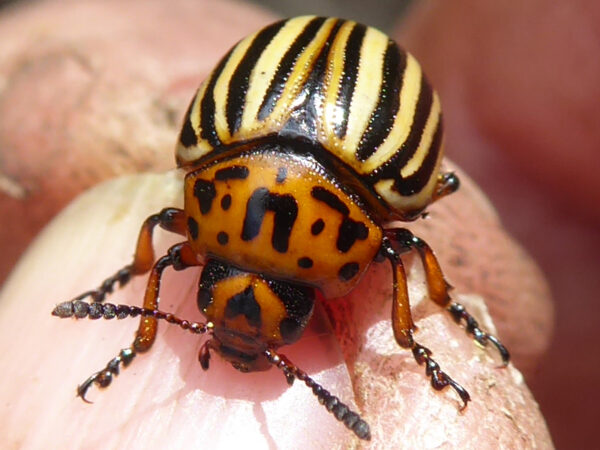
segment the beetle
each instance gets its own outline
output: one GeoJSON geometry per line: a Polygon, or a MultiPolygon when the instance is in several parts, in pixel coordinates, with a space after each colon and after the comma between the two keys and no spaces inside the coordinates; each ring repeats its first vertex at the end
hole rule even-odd
{"type": "Polygon", "coordinates": [[[62,318],[119,318],[141,316],[134,342],[76,389],[83,401],[92,383],[104,388],[139,353],[149,351],[156,337],[158,320],[165,320],[197,334],[209,334],[198,355],[202,368],[208,370],[211,353],[216,352],[241,372],[262,371],[274,366],[283,371],[290,385],[295,378],[304,382],[333,415],[362,439],[370,439],[370,427],[361,417],[277,351],[281,347],[299,340],[312,314],[317,289],[327,298],[342,297],[354,288],[373,261],[389,262],[393,275],[392,328],[398,345],[411,350],[418,364],[423,364],[435,390],[451,386],[467,406],[470,394],[439,367],[430,350],[415,341],[402,254],[414,250],[424,266],[429,297],[451,314],[480,345],[494,344],[506,366],[510,354],[497,338],[480,329],[476,320],[448,295],[450,287],[430,246],[407,229],[389,225],[395,221],[412,221],[424,215],[427,206],[459,189],[459,177],[440,168],[443,152],[443,128],[440,101],[415,59],[379,30],[344,19],[307,16],[278,21],[239,42],[224,56],[197,91],[185,115],[176,149],[177,166],[184,172],[184,209],[166,208],[146,219],[140,230],[133,261],[97,287],[55,307],[53,314],[62,318]],[[159,310],[158,295],[164,268],[179,270],[203,265],[196,299],[207,323],[190,322],[159,310]],[[142,307],[104,303],[105,296],[134,277],[150,272],[142,307]],[[156,225],[185,239],[155,261],[152,236],[156,225]]]}

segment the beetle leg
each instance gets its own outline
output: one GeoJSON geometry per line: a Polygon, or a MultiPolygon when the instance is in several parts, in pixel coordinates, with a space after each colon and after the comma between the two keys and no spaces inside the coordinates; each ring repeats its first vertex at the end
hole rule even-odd
{"type": "Polygon", "coordinates": [[[432,202],[434,202],[440,199],[457,191],[460,185],[460,180],[457,175],[453,172],[446,172],[444,173],[440,173],[433,193],[432,202]]]}
{"type": "Polygon", "coordinates": [[[426,364],[426,375],[431,378],[431,384],[434,389],[440,390],[449,385],[456,391],[463,402],[463,409],[470,399],[468,392],[459,384],[449,377],[431,357],[431,351],[413,340],[413,333],[415,329],[410,309],[406,273],[399,253],[392,246],[387,236],[383,241],[382,248],[382,254],[391,262],[393,270],[393,293],[392,316],[392,326],[395,338],[400,346],[411,349],[415,359],[419,365],[426,364]]]}
{"type": "Polygon", "coordinates": [[[52,314],[62,317],[70,317],[70,309],[76,317],[84,317],[97,318],[110,316],[114,306],[114,314],[127,312],[126,308],[133,312],[128,315],[141,315],[140,323],[134,340],[130,347],[121,350],[117,356],[108,362],[105,368],[95,373],[77,388],[77,394],[86,402],[85,395],[90,386],[95,383],[100,387],[107,387],[111,383],[113,376],[119,375],[119,365],[128,366],[137,353],[145,352],[151,348],[156,336],[158,319],[164,319],[172,323],[179,323],[170,315],[162,317],[158,309],[160,284],[162,275],[165,268],[171,266],[176,270],[182,270],[189,267],[199,265],[196,258],[195,254],[187,242],[174,245],[169,249],[168,253],[159,259],[152,268],[145,293],[143,308],[128,307],[120,304],[118,308],[111,304],[100,304],[94,302],[86,308],[87,303],[77,300],[61,304],[56,307],[52,314]]]}
{"type": "Polygon", "coordinates": [[[371,438],[369,425],[358,414],[353,411],[337,397],[331,394],[307,374],[292,363],[286,356],[279,354],[272,349],[267,349],[264,354],[268,361],[283,372],[289,385],[291,385],[296,378],[305,383],[306,386],[310,388],[321,404],[323,404],[329,412],[333,414],[336,419],[344,423],[345,426],[356,434],[360,439],[369,440],[371,438]]]}
{"type": "Polygon", "coordinates": [[[93,301],[100,302],[104,300],[106,295],[113,292],[114,288],[117,282],[121,288],[134,276],[146,273],[151,269],[155,258],[152,240],[154,228],[158,225],[165,230],[185,236],[186,235],[185,216],[184,211],[176,208],[165,208],[159,213],[149,216],[144,222],[140,230],[133,261],[131,264],[125,266],[119,270],[113,275],[104,280],[97,289],[87,291],[76,297],[72,300],[81,300],[89,296],[93,301]]]}
{"type": "MultiPolygon", "coordinates": [[[[181,328],[195,334],[203,334],[212,330],[213,326],[212,322],[206,323],[194,322],[182,319],[170,313],[166,313],[158,310],[147,309],[134,306],[95,302],[89,303],[79,300],[62,302],[54,308],[52,314],[61,318],[68,318],[73,317],[79,319],[87,317],[92,320],[103,318],[109,320],[114,318],[123,319],[127,317],[148,316],[158,319],[166,320],[168,323],[177,325],[181,328]]],[[[135,352],[129,347],[121,350],[115,358],[111,359],[104,369],[94,374],[78,387],[77,391],[84,401],[90,403],[84,396],[91,385],[95,383],[102,387],[108,386],[112,380],[113,375],[118,375],[121,363],[126,368],[135,356],[135,352]]]]}
{"type": "Polygon", "coordinates": [[[384,238],[381,254],[390,260],[393,270],[393,293],[392,316],[392,324],[395,338],[399,345],[405,348],[414,348],[413,332],[416,328],[413,321],[410,306],[408,294],[407,279],[403,263],[398,254],[389,243],[387,238],[384,238]]]}
{"type": "MultiPolygon", "coordinates": [[[[177,271],[183,270],[189,267],[200,265],[197,260],[195,253],[187,242],[183,242],[175,245],[168,250],[167,254],[159,259],[154,265],[149,277],[145,293],[143,305],[144,309],[157,310],[159,306],[159,296],[160,284],[163,272],[166,267],[171,266],[177,271]]],[[[157,320],[153,317],[149,316],[141,318],[136,337],[132,345],[135,351],[140,352],[144,352],[150,349],[155,339],[157,330],[157,320]]]]}
{"type": "Polygon", "coordinates": [[[415,249],[424,267],[429,296],[434,302],[448,310],[458,324],[464,319],[466,332],[472,336],[481,346],[486,346],[490,342],[498,349],[504,365],[508,364],[510,357],[508,350],[497,338],[481,330],[477,322],[466,310],[463,305],[452,301],[449,292],[451,287],[445,279],[439,263],[432,250],[426,242],[415,236],[407,229],[399,228],[386,230],[386,236],[388,240],[398,254],[404,253],[415,249]]]}

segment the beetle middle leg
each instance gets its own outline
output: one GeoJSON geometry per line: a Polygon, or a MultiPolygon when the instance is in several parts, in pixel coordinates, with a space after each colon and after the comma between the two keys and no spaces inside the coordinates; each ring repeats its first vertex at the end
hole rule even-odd
{"type": "Polygon", "coordinates": [[[161,211],[148,217],[144,222],[140,230],[135,251],[133,262],[120,269],[114,274],[104,280],[98,288],[87,291],[74,298],[73,301],[82,300],[89,297],[94,301],[99,302],[104,301],[106,295],[113,292],[114,288],[117,283],[122,287],[129,282],[132,276],[140,275],[147,272],[151,269],[155,259],[155,255],[152,240],[154,229],[158,225],[167,231],[186,236],[185,215],[183,210],[174,208],[166,208],[161,211]]]}
{"type": "MultiPolygon", "coordinates": [[[[157,315],[142,313],[139,326],[133,343],[128,347],[121,350],[117,356],[110,360],[103,369],[93,374],[77,388],[77,394],[86,402],[85,395],[90,386],[94,383],[100,387],[107,387],[111,382],[113,377],[119,374],[120,366],[127,367],[136,355],[149,350],[156,338],[158,318],[157,315]]],[[[159,295],[161,279],[165,268],[171,266],[177,271],[199,265],[195,254],[187,242],[174,245],[168,250],[167,254],[162,257],[153,265],[146,288],[142,311],[158,311],[159,303],[159,295]]],[[[103,317],[108,319],[119,315],[119,307],[115,308],[114,315],[105,311],[104,305],[96,302],[89,305],[78,299],[58,305],[52,313],[57,316],[63,318],[74,316],[78,318],[86,317],[97,318],[103,317]]],[[[106,305],[111,311],[113,305],[106,305]]],[[[126,306],[121,306],[121,310],[125,311],[126,306]]]]}
{"type": "Polygon", "coordinates": [[[386,240],[398,255],[412,250],[416,251],[424,267],[429,297],[439,305],[446,308],[457,323],[464,321],[466,332],[472,335],[475,340],[484,347],[490,342],[496,347],[500,354],[504,365],[508,364],[510,357],[509,352],[496,337],[481,330],[478,323],[471,314],[467,312],[464,306],[459,303],[452,301],[449,291],[451,287],[445,279],[439,263],[432,250],[427,243],[407,229],[400,228],[386,230],[386,240]]]}
{"type": "Polygon", "coordinates": [[[415,328],[410,308],[406,273],[399,252],[395,250],[390,242],[389,238],[385,237],[382,244],[382,254],[392,263],[393,273],[393,290],[392,323],[395,338],[399,345],[412,350],[413,356],[419,365],[425,364],[426,375],[430,377],[432,387],[436,390],[440,390],[450,385],[457,393],[463,402],[463,409],[470,400],[470,396],[466,390],[443,371],[435,360],[431,357],[432,353],[429,349],[418,343],[414,340],[413,335],[415,328]]]}

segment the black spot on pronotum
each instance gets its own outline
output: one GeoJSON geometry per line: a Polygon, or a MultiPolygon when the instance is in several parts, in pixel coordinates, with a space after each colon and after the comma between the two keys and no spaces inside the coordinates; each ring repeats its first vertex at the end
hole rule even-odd
{"type": "Polygon", "coordinates": [[[349,215],[349,209],[335,194],[328,190],[324,188],[319,186],[314,186],[311,191],[311,196],[317,200],[322,202],[326,204],[331,208],[336,210],[345,216],[349,215]]]}
{"type": "Polygon", "coordinates": [[[285,167],[279,167],[276,179],[276,183],[280,184],[284,182],[287,177],[287,168],[285,167]]]}
{"type": "Polygon", "coordinates": [[[359,264],[355,262],[351,262],[343,265],[340,269],[338,273],[339,278],[344,281],[348,281],[355,277],[359,270],[359,264]]]}
{"type": "Polygon", "coordinates": [[[319,218],[319,219],[314,222],[311,227],[311,234],[316,236],[320,234],[323,230],[325,226],[325,224],[323,220],[319,218]]]}
{"type": "Polygon", "coordinates": [[[227,210],[230,208],[231,204],[231,195],[229,194],[227,194],[223,196],[221,200],[221,206],[223,210],[227,210]]]}
{"type": "Polygon", "coordinates": [[[188,217],[187,223],[189,232],[192,239],[195,240],[198,238],[199,228],[198,230],[198,225],[197,221],[193,218],[192,217],[188,217]]]}
{"type": "Polygon", "coordinates": [[[212,182],[200,179],[197,179],[194,185],[194,195],[197,199],[199,203],[200,210],[202,214],[207,214],[210,210],[212,206],[212,203],[216,195],[216,190],[214,185],[212,182]]]}
{"type": "Polygon", "coordinates": [[[233,165],[235,166],[226,167],[222,169],[217,170],[215,174],[215,180],[224,181],[234,179],[246,179],[249,174],[249,170],[246,166],[238,165],[233,165]]]}
{"type": "Polygon", "coordinates": [[[293,196],[286,194],[282,195],[271,193],[265,188],[258,188],[253,193],[247,202],[246,211],[241,237],[242,240],[249,241],[258,236],[266,211],[272,211],[275,215],[271,242],[274,249],[281,253],[287,252],[291,232],[298,213],[298,208],[297,203],[293,196]]]}
{"type": "Polygon", "coordinates": [[[228,243],[229,239],[229,237],[227,233],[222,231],[220,232],[219,232],[217,236],[217,240],[221,245],[225,245],[228,243]]]}
{"type": "Polygon", "coordinates": [[[225,317],[229,319],[233,319],[238,316],[241,315],[245,316],[249,325],[259,328],[262,324],[261,315],[261,310],[260,306],[256,300],[252,286],[248,286],[245,290],[233,296],[227,301],[227,305],[225,309],[225,317]]]}
{"type": "Polygon", "coordinates": [[[241,237],[242,241],[249,241],[258,236],[267,207],[269,192],[267,188],[258,188],[251,195],[247,202],[246,211],[241,237]]]}
{"type": "Polygon", "coordinates": [[[357,240],[365,240],[368,236],[368,229],[362,222],[358,222],[346,217],[340,226],[338,233],[338,238],[336,244],[338,250],[345,253],[352,247],[357,240]]]}
{"type": "Polygon", "coordinates": [[[297,263],[299,267],[307,269],[312,267],[313,265],[313,261],[311,258],[307,257],[302,257],[298,259],[297,263]]]}

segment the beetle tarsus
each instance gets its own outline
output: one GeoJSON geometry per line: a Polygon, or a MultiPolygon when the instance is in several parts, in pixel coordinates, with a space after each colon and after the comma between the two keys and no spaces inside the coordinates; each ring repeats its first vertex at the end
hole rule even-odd
{"type": "Polygon", "coordinates": [[[126,285],[130,280],[133,273],[133,269],[132,265],[127,265],[120,269],[113,275],[105,279],[97,289],[87,291],[74,298],[73,301],[82,300],[89,297],[95,302],[103,302],[108,294],[113,292],[116,284],[118,284],[120,288],[126,285]]]}
{"type": "Polygon", "coordinates": [[[463,404],[460,409],[464,409],[470,400],[470,394],[461,385],[456,382],[442,370],[437,362],[430,357],[432,353],[428,348],[416,343],[412,349],[413,356],[419,365],[425,364],[426,370],[426,375],[431,378],[431,386],[436,390],[441,390],[450,385],[457,393],[463,402],[463,404]]]}
{"type": "Polygon", "coordinates": [[[504,345],[494,336],[484,332],[480,329],[477,321],[468,313],[463,305],[454,301],[447,309],[457,323],[460,323],[463,319],[465,323],[465,331],[469,334],[471,334],[478,343],[485,347],[490,341],[497,349],[501,356],[504,367],[510,362],[510,354],[504,345]]]}
{"type": "MultiPolygon", "coordinates": [[[[61,302],[52,310],[52,315],[62,318],[74,318],[79,319],[88,318],[93,320],[102,318],[110,320],[114,318],[121,319],[128,317],[151,317],[158,320],[164,320],[194,334],[203,334],[213,330],[212,322],[204,323],[185,320],[166,312],[126,305],[117,305],[110,303],[87,302],[80,300],[61,302]]],[[[130,347],[121,350],[117,356],[109,361],[104,369],[93,374],[77,387],[77,396],[87,403],[91,403],[85,396],[92,384],[97,384],[101,389],[111,384],[113,377],[118,375],[120,371],[120,366],[127,367],[136,355],[135,344],[130,347]]],[[[209,356],[207,342],[202,348],[206,349],[205,361],[202,360],[202,349],[200,355],[202,367],[207,369],[209,356]]]]}
{"type": "Polygon", "coordinates": [[[77,387],[77,396],[81,397],[84,402],[88,403],[92,403],[86,398],[86,394],[92,384],[96,384],[98,387],[103,388],[107,387],[111,384],[113,377],[119,375],[120,371],[120,365],[127,367],[136,355],[135,351],[132,347],[121,349],[117,356],[110,360],[104,368],[88,377],[82,384],[77,387]]]}
{"type": "Polygon", "coordinates": [[[453,172],[447,172],[439,175],[436,187],[434,193],[433,197],[433,201],[436,201],[442,198],[455,192],[459,189],[460,185],[460,181],[457,175],[453,172]]]}

